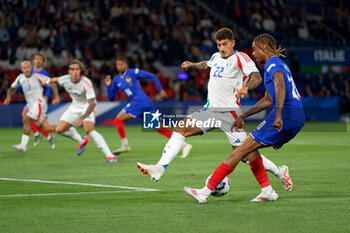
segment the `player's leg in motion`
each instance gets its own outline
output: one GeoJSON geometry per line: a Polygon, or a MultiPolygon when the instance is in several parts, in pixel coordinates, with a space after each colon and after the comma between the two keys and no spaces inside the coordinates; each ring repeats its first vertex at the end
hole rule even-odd
{"type": "MultiPolygon", "coordinates": [[[[50,142],[52,150],[53,149],[55,149],[55,138],[50,132],[45,130],[41,127],[36,125],[36,123],[35,121],[31,121],[30,126],[33,132],[35,137],[35,141],[33,145],[33,146],[37,146],[40,143],[41,139],[41,134],[43,135],[44,135],[46,139],[50,142]],[[40,135],[39,132],[41,133],[40,135]]],[[[51,132],[55,132],[55,130],[51,130],[51,132]]]]}
{"type": "MultiPolygon", "coordinates": [[[[292,191],[293,185],[292,181],[289,175],[289,170],[288,166],[284,165],[278,166],[273,162],[265,157],[264,155],[260,154],[265,170],[270,172],[274,174],[280,181],[283,187],[286,191],[292,191]]],[[[242,161],[248,164],[249,164],[249,161],[246,159],[242,161]]]]}
{"type": "Polygon", "coordinates": [[[77,155],[81,155],[83,153],[86,146],[89,142],[89,139],[90,138],[81,136],[76,129],[76,128],[73,127],[72,124],[67,122],[63,120],[60,120],[56,128],[56,133],[57,133],[70,138],[78,142],[78,146],[77,155]]]}
{"type": "MultiPolygon", "coordinates": [[[[42,134],[48,139],[51,144],[52,149],[56,148],[55,147],[55,145],[54,141],[55,141],[54,137],[51,137],[51,134],[43,129],[39,126],[37,126],[35,121],[31,121],[30,123],[30,127],[34,135],[35,139],[33,146],[38,146],[40,142],[42,137],[41,134],[42,134]]],[[[25,115],[26,116],[29,111],[28,107],[24,107],[23,111],[22,112],[22,117],[23,119],[25,115]]]]}
{"type": "Polygon", "coordinates": [[[135,117],[125,112],[124,108],[123,110],[121,110],[115,118],[113,122],[118,133],[121,139],[121,147],[113,151],[113,154],[119,154],[125,152],[129,152],[131,149],[128,143],[128,140],[126,136],[125,127],[124,123],[129,120],[135,117]]]}
{"type": "MultiPolygon", "coordinates": [[[[31,121],[30,123],[30,127],[34,135],[35,139],[33,146],[37,146],[40,142],[41,140],[41,136],[38,131],[37,126],[35,123],[35,121],[31,121]]],[[[22,114],[22,118],[23,120],[25,116],[26,116],[29,111],[27,104],[23,109],[22,114]]]]}
{"type": "Polygon", "coordinates": [[[30,129],[30,122],[33,121],[28,115],[26,115],[22,118],[23,122],[23,132],[21,140],[21,143],[17,145],[12,145],[13,148],[19,151],[26,152],[27,148],[27,145],[29,141],[30,129]]]}
{"type": "Polygon", "coordinates": [[[278,194],[272,189],[260,156],[257,149],[264,147],[260,144],[254,141],[252,138],[248,137],[242,144],[241,146],[236,148],[233,152],[215,171],[209,180],[208,184],[204,188],[200,189],[194,189],[187,187],[184,188],[186,193],[187,193],[194,198],[200,203],[205,203],[210,194],[221,181],[227,176],[232,173],[239,162],[241,160],[246,156],[250,162],[251,170],[259,183],[261,187],[262,192],[255,198],[251,201],[260,201],[277,200],[278,194]]]}
{"type": "MultiPolygon", "coordinates": [[[[189,154],[192,148],[192,145],[183,141],[182,150],[182,156],[181,154],[180,158],[186,158],[189,154]]],[[[167,128],[163,127],[163,125],[160,125],[162,126],[158,129],[155,130],[159,133],[169,138],[170,139],[173,133],[172,131],[167,128]]]]}
{"type": "MultiPolygon", "coordinates": [[[[38,130],[46,137],[51,145],[51,148],[54,149],[55,149],[55,136],[51,135],[50,131],[51,132],[56,132],[56,129],[57,125],[50,125],[47,120],[48,119],[44,118],[39,126],[36,125],[38,130]]],[[[32,125],[32,122],[31,123],[32,125]]]]}
{"type": "Polygon", "coordinates": [[[117,162],[117,157],[113,155],[113,154],[109,148],[103,136],[94,129],[94,122],[88,121],[84,121],[84,129],[88,136],[93,139],[93,140],[97,146],[105,155],[107,159],[106,159],[105,163],[117,162]]]}
{"type": "MultiPolygon", "coordinates": [[[[150,177],[156,181],[160,180],[164,172],[167,167],[176,156],[179,152],[183,146],[185,138],[196,135],[200,134],[203,132],[200,128],[194,127],[189,127],[189,126],[182,128],[177,125],[170,139],[163,150],[161,158],[156,165],[147,165],[137,162],[136,165],[144,174],[148,174],[150,177]]],[[[184,125],[187,126],[186,122],[191,118],[184,118],[184,125]]]]}
{"type": "Polygon", "coordinates": [[[278,166],[261,154],[260,155],[261,157],[266,171],[268,171],[274,174],[280,181],[283,187],[286,191],[292,191],[293,185],[292,181],[289,175],[289,170],[288,166],[284,165],[278,166]]]}

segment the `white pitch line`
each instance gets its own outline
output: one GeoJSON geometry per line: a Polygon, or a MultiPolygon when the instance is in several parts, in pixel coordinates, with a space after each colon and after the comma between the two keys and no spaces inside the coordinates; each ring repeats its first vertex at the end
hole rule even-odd
{"type": "Polygon", "coordinates": [[[109,191],[91,192],[85,192],[67,193],[51,193],[33,194],[20,194],[4,195],[0,195],[0,198],[5,197],[22,197],[39,196],[50,196],[67,195],[81,195],[98,194],[102,194],[119,193],[135,192],[142,191],[140,190],[134,190],[132,191],[109,191]]]}
{"type": "Polygon", "coordinates": [[[41,183],[58,184],[77,185],[85,186],[100,187],[116,188],[127,189],[138,191],[162,191],[159,189],[154,189],[142,188],[123,186],[118,186],[108,185],[98,184],[82,183],[72,182],[54,181],[41,180],[25,179],[6,178],[0,178],[0,180],[9,181],[13,181],[30,182],[41,183]]]}

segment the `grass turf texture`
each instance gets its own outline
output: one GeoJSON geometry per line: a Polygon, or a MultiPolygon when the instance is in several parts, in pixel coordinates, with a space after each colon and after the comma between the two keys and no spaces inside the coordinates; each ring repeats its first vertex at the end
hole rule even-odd
{"type": "MultiPolygon", "coordinates": [[[[295,187],[293,192],[286,192],[274,176],[269,174],[271,183],[280,196],[277,202],[257,203],[249,201],[261,192],[248,166],[241,163],[229,177],[231,182],[231,191],[225,197],[210,197],[207,204],[199,205],[183,191],[183,186],[202,188],[208,175],[230,154],[231,150],[225,135],[219,131],[187,139],[194,147],[189,157],[185,159],[176,158],[168,168],[161,181],[156,183],[136,169],[135,162],[139,161],[149,165],[157,162],[168,139],[156,133],[142,132],[140,128],[128,126],[126,130],[132,151],[119,156],[119,163],[104,164],[105,159],[92,140],[81,157],[76,156],[77,143],[56,135],[56,150],[51,150],[48,142],[44,138],[38,147],[33,147],[32,136],[26,153],[17,152],[10,147],[20,142],[22,128],[0,128],[0,178],[35,179],[54,181],[72,182],[161,189],[157,192],[125,192],[118,193],[114,191],[131,191],[122,188],[82,186],[78,185],[40,183],[0,180],[0,232],[164,232],[350,232],[350,181],[350,132],[302,132],[295,139],[280,150],[265,149],[261,152],[278,165],[288,164],[295,187]],[[71,194],[46,196],[3,196],[18,194],[47,194],[49,193],[82,193],[75,195],[71,194]]],[[[119,136],[113,127],[98,127],[97,130],[104,136],[112,150],[120,146],[119,136]]],[[[325,126],[324,124],[308,123],[316,128],[325,126]]],[[[251,124],[250,129],[257,124],[251,124]]]]}

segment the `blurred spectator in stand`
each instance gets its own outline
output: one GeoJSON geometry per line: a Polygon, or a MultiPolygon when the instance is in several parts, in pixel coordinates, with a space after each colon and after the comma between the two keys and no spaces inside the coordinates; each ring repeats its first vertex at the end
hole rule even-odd
{"type": "Polygon", "coordinates": [[[51,67],[52,65],[52,61],[54,57],[54,54],[52,50],[48,45],[47,43],[43,43],[42,47],[41,52],[43,52],[46,57],[46,59],[45,66],[47,67],[51,67]]]}
{"type": "Polygon", "coordinates": [[[19,61],[26,60],[24,59],[29,59],[28,54],[28,50],[26,46],[24,41],[21,42],[19,47],[17,47],[15,54],[15,59],[19,61]]]}
{"type": "Polygon", "coordinates": [[[300,76],[301,67],[297,56],[296,55],[292,53],[291,55],[292,57],[290,68],[292,75],[294,80],[298,80],[300,76]]]}
{"type": "Polygon", "coordinates": [[[2,42],[2,44],[6,43],[10,41],[10,35],[8,31],[5,26],[5,23],[0,20],[0,45],[2,42]]]}
{"type": "Polygon", "coordinates": [[[319,74],[317,77],[316,86],[317,96],[321,97],[325,96],[327,89],[326,84],[325,82],[322,74],[319,74]]]}
{"type": "Polygon", "coordinates": [[[4,99],[6,97],[7,93],[8,85],[9,85],[8,78],[5,72],[4,71],[2,66],[0,66],[0,101],[4,99]]]}
{"type": "Polygon", "coordinates": [[[184,100],[200,100],[201,98],[201,96],[198,90],[194,79],[192,78],[188,78],[186,81],[186,90],[184,94],[184,100]]]}
{"type": "Polygon", "coordinates": [[[29,30],[29,26],[27,22],[25,22],[19,29],[17,33],[17,36],[20,41],[22,41],[27,37],[29,30]]]}
{"type": "Polygon", "coordinates": [[[264,30],[268,32],[273,34],[275,31],[275,23],[272,19],[270,14],[266,11],[264,11],[264,19],[262,21],[262,26],[264,30]]]}
{"type": "Polygon", "coordinates": [[[0,47],[0,62],[4,62],[8,59],[8,55],[7,54],[5,49],[4,51],[4,49],[1,45],[0,47]]]}

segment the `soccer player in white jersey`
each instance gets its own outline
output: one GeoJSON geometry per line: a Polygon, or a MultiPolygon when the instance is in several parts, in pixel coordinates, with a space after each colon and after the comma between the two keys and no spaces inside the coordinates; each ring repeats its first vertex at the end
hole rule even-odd
{"type": "MultiPolygon", "coordinates": [[[[24,131],[20,145],[13,145],[14,149],[24,152],[27,150],[27,145],[29,140],[30,130],[30,125],[34,120],[36,124],[46,131],[50,132],[54,132],[56,128],[55,124],[50,126],[46,118],[47,104],[45,99],[43,95],[43,85],[50,85],[50,78],[44,75],[37,73],[32,73],[31,71],[32,67],[30,61],[25,60],[21,62],[21,70],[22,72],[11,85],[11,86],[8,90],[6,100],[5,98],[4,104],[7,105],[11,102],[11,98],[14,93],[20,85],[22,89],[28,106],[28,111],[23,117],[23,127],[24,131]]],[[[51,87],[53,91],[55,98],[59,102],[57,87],[53,84],[51,87]]]]}
{"type": "Polygon", "coordinates": [[[69,74],[56,78],[51,78],[51,83],[57,83],[66,90],[72,99],[72,103],[66,111],[61,117],[56,129],[56,132],[63,135],[68,136],[74,140],[79,141],[77,155],[81,155],[83,153],[86,146],[89,142],[89,138],[81,136],[73,126],[78,127],[83,124],[84,130],[94,141],[99,149],[105,154],[107,158],[106,163],[117,162],[117,157],[113,155],[104,139],[102,135],[97,132],[94,128],[95,122],[95,112],[96,100],[93,86],[90,80],[86,77],[87,73],[87,69],[83,63],[77,60],[73,60],[69,66],[69,74]]]}
{"type": "MultiPolygon", "coordinates": [[[[35,121],[32,121],[30,124],[31,129],[33,132],[35,139],[34,144],[32,145],[36,146],[39,145],[42,136],[40,135],[42,134],[46,137],[50,144],[52,149],[55,149],[55,136],[52,135],[35,124],[35,121]]],[[[31,71],[33,73],[38,73],[49,77],[49,75],[47,71],[43,68],[44,65],[46,60],[46,56],[41,52],[37,52],[34,56],[33,61],[33,67],[31,71]]],[[[45,92],[44,99],[48,102],[50,96],[51,90],[52,89],[48,86],[44,86],[45,92]]],[[[24,118],[27,114],[29,112],[28,105],[26,105],[23,109],[22,114],[22,118],[24,118]]],[[[60,101],[58,96],[52,100],[52,104],[55,105],[59,103],[60,101]]],[[[17,90],[22,90],[22,86],[18,86],[17,90]]]]}
{"type": "MultiPolygon", "coordinates": [[[[221,121],[220,128],[226,134],[233,149],[239,146],[247,136],[244,128],[238,129],[232,126],[235,121],[242,113],[241,106],[236,92],[244,86],[250,90],[257,87],[261,83],[262,79],[253,61],[245,53],[234,50],[235,41],[233,37],[233,32],[227,28],[223,28],[216,32],[216,41],[219,52],[213,54],[210,60],[194,63],[188,61],[182,62],[182,68],[186,70],[190,68],[194,68],[202,70],[210,70],[210,78],[208,84],[208,97],[206,107],[193,113],[184,119],[184,127],[176,126],[172,135],[165,147],[160,160],[156,165],[147,165],[137,162],[136,165],[144,174],[148,174],[151,178],[157,181],[161,178],[166,168],[175,157],[183,145],[185,138],[190,136],[199,135],[207,132],[215,127],[211,127],[212,123],[209,127],[202,126],[198,127],[190,122],[206,121],[210,120],[221,121]]],[[[278,167],[273,162],[262,156],[265,169],[272,172],[281,182],[284,188],[289,192],[292,188],[292,184],[287,166],[278,167]]],[[[255,162],[249,161],[252,171],[254,170],[255,162]]]]}

